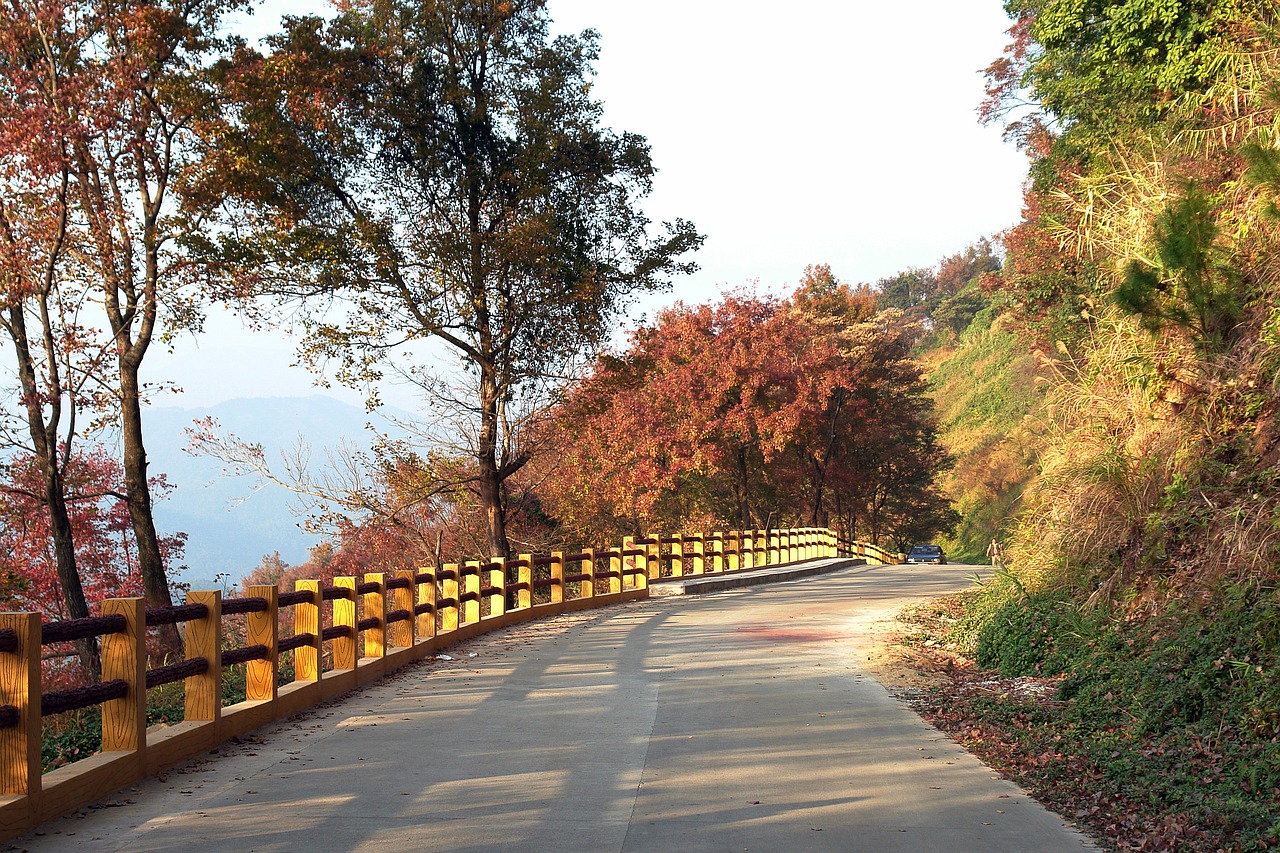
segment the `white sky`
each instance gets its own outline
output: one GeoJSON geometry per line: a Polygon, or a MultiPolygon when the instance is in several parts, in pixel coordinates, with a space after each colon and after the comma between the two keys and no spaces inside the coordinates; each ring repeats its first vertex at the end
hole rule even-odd
{"type": "MultiPolygon", "coordinates": [[[[757,283],[762,290],[785,291],[809,263],[829,263],[841,280],[872,282],[912,266],[926,266],[1018,221],[1026,161],[992,129],[978,126],[975,113],[983,93],[982,69],[999,56],[1008,38],[1001,0],[800,0],[768,5],[720,0],[549,0],[558,32],[595,28],[601,35],[595,94],[605,103],[605,125],[646,135],[659,173],[645,208],[655,222],[680,216],[692,220],[708,239],[696,259],[702,269],[641,311],[680,299],[690,302],[713,300],[723,289],[757,283]]],[[[201,338],[178,340],[172,355],[157,351],[148,357],[147,380],[176,382],[186,393],[156,401],[162,405],[203,406],[238,397],[316,394],[310,373],[290,366],[293,352],[283,332],[249,334],[232,316],[216,315],[201,338]]],[[[323,6],[274,0],[251,19],[253,33],[274,31],[279,14],[323,6]]],[[[384,401],[413,410],[413,398],[390,387],[384,401]]],[[[326,392],[354,401],[362,397],[336,388],[326,392]]]]}

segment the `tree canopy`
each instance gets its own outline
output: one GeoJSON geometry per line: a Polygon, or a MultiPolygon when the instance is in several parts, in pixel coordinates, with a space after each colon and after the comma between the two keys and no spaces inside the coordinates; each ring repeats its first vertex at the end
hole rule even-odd
{"type": "Polygon", "coordinates": [[[917,364],[908,357],[914,330],[896,310],[877,312],[875,292],[841,284],[827,267],[810,267],[798,291],[788,300],[731,292],[718,304],[672,307],[635,332],[625,353],[603,356],[592,373],[556,412],[548,443],[555,455],[542,492],[546,511],[573,530],[608,529],[635,533],[657,525],[743,528],[834,524],[847,532],[904,542],[950,525],[945,499],[930,478],[947,459],[937,444],[917,364]]]}
{"type": "Polygon", "coordinates": [[[637,202],[649,192],[654,171],[644,137],[604,129],[590,83],[597,50],[595,33],[550,38],[545,4],[537,0],[497,3],[467,0],[415,3],[375,0],[348,4],[331,22],[312,17],[290,19],[266,56],[245,48],[225,69],[225,89],[235,102],[234,118],[211,154],[221,191],[234,195],[234,232],[217,251],[234,266],[239,292],[300,304],[307,335],[304,352],[315,360],[337,359],[342,377],[356,383],[394,371],[421,387],[450,434],[463,436],[476,463],[471,477],[488,520],[488,548],[494,555],[507,553],[503,484],[529,460],[525,428],[576,359],[606,338],[617,310],[634,294],[667,286],[669,275],[693,268],[678,258],[702,240],[688,222],[677,221],[655,238],[637,202]],[[411,362],[407,345],[430,339],[446,344],[466,375],[461,389],[426,359],[411,362]]]}

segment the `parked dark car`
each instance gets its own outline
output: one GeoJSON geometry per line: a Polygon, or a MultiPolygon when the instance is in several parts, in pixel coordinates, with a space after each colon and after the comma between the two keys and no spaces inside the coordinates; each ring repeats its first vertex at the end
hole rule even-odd
{"type": "Polygon", "coordinates": [[[932,544],[913,545],[906,559],[907,564],[920,563],[929,563],[943,565],[947,563],[945,554],[940,546],[932,544]]]}

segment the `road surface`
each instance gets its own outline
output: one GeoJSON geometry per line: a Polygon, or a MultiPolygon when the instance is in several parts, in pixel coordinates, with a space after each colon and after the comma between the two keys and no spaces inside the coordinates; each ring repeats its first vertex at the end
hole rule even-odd
{"type": "Polygon", "coordinates": [[[324,853],[331,851],[826,851],[890,853],[1024,851],[1051,853],[1091,849],[1088,840],[924,722],[861,669],[874,625],[907,603],[968,586],[972,567],[855,567],[830,574],[712,594],[658,598],[517,627],[447,649],[441,659],[407,669],[354,695],[267,730],[17,840],[14,850],[156,851],[324,853]]]}

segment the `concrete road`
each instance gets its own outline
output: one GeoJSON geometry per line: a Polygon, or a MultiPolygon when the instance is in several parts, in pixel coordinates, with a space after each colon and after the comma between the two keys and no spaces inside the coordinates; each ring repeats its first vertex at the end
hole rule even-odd
{"type": "Polygon", "coordinates": [[[357,694],[259,734],[16,841],[13,850],[167,851],[495,851],[948,851],[1077,851],[1091,847],[1086,839],[917,717],[859,668],[872,624],[909,602],[967,586],[972,567],[858,567],[820,576],[707,595],[654,599],[522,626],[453,647],[443,659],[400,673],[357,694]]]}

